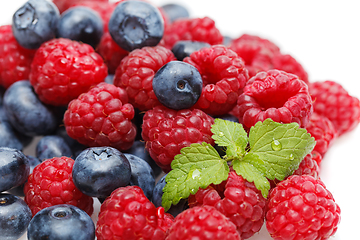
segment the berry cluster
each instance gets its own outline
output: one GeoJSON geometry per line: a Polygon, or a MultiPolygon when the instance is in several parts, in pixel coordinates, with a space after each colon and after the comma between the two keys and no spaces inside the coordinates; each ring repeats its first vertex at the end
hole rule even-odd
{"type": "Polygon", "coordinates": [[[29,0],[14,13],[11,25],[0,26],[0,84],[1,88],[0,123],[0,232],[7,239],[18,239],[27,231],[28,239],[59,239],[59,235],[68,239],[142,239],[147,240],[204,239],[249,239],[265,225],[271,237],[278,240],[298,239],[325,240],[336,233],[340,219],[340,208],[320,178],[321,162],[337,137],[353,130],[360,123],[360,101],[335,81],[310,81],[307,72],[295,58],[282,52],[276,44],[259,36],[244,34],[232,40],[224,36],[210,17],[191,17],[186,8],[177,4],[157,6],[147,0],[75,0],[29,0]],[[22,151],[37,137],[35,156],[25,155],[22,151]],[[101,204],[96,223],[92,219],[94,201],[101,204]]]}

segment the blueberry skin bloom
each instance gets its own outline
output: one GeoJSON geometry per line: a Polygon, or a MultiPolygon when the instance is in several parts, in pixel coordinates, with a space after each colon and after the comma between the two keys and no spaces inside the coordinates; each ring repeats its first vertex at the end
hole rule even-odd
{"type": "Polygon", "coordinates": [[[60,17],[59,11],[55,4],[49,1],[45,0],[29,0],[21,7],[14,13],[12,20],[12,28],[14,36],[19,44],[25,48],[31,49],[35,49],[39,48],[41,44],[55,37],[55,33],[57,24],[60,17]]]}
{"type": "Polygon", "coordinates": [[[63,156],[72,157],[73,154],[71,149],[64,139],[62,137],[55,135],[49,135],[41,138],[36,146],[36,157],[40,159],[42,161],[55,157],[61,157],[63,156]]]}
{"type": "Polygon", "coordinates": [[[177,60],[182,61],[185,57],[189,57],[192,53],[201,49],[202,48],[206,47],[210,47],[211,45],[205,42],[194,41],[188,40],[183,40],[176,42],[176,43],[172,48],[171,50],[174,54],[177,60]]]}
{"type": "Polygon", "coordinates": [[[61,14],[60,20],[59,20],[56,33],[57,37],[67,38],[73,40],[79,41],[91,45],[94,49],[98,45],[101,39],[103,32],[103,22],[99,14],[95,11],[87,7],[83,7],[79,6],[70,8],[61,14]]]}
{"type": "Polygon", "coordinates": [[[73,166],[72,175],[75,186],[86,195],[94,197],[100,197],[100,198],[109,196],[114,189],[126,186],[129,184],[131,176],[131,167],[129,162],[123,153],[116,149],[111,147],[93,147],[83,150],[76,158],[73,166]]]}
{"type": "Polygon", "coordinates": [[[31,84],[28,80],[23,80],[14,83],[6,90],[3,101],[4,101],[3,105],[9,121],[15,129],[25,135],[30,136],[48,135],[55,131],[58,125],[58,119],[55,110],[56,109],[42,103],[34,91],[31,84]]]}
{"type": "Polygon", "coordinates": [[[26,181],[29,175],[30,171],[30,164],[28,158],[19,150],[11,148],[4,147],[0,147],[0,192],[2,192],[21,185],[26,181]]]}
{"type": "Polygon", "coordinates": [[[42,209],[36,214],[29,223],[28,228],[27,236],[29,240],[37,240],[41,239],[54,240],[60,240],[64,239],[69,240],[95,240],[95,226],[92,220],[88,214],[84,211],[72,205],[65,204],[61,204],[42,209]]]}
{"type": "Polygon", "coordinates": [[[160,12],[157,8],[148,3],[140,1],[123,1],[116,6],[110,18],[108,26],[110,34],[115,42],[122,48],[127,51],[131,51],[137,48],[141,48],[145,46],[155,46],[159,43],[163,36],[164,30],[164,21],[160,12]]]}
{"type": "Polygon", "coordinates": [[[200,74],[198,70],[193,66],[187,63],[180,61],[171,61],[166,64],[158,70],[154,76],[152,84],[154,92],[160,103],[164,105],[169,108],[177,110],[190,108],[196,103],[200,96],[202,91],[203,82],[200,74]]]}
{"type": "Polygon", "coordinates": [[[26,231],[29,223],[32,217],[31,211],[27,204],[20,198],[11,194],[2,193],[0,196],[0,235],[1,233],[0,239],[5,240],[15,240],[20,238],[26,231]]]}

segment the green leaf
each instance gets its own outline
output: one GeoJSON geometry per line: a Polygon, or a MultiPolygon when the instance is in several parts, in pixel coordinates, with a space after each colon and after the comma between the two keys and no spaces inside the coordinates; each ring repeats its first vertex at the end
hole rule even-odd
{"type": "Polygon", "coordinates": [[[240,175],[249,182],[254,182],[256,188],[260,190],[264,198],[267,198],[270,188],[270,184],[268,180],[258,168],[251,163],[258,161],[260,159],[256,159],[258,155],[247,154],[242,161],[236,160],[233,163],[233,168],[236,172],[239,176],[240,175]]]}
{"type": "Polygon", "coordinates": [[[191,194],[195,194],[199,188],[205,188],[211,184],[219,184],[228,178],[229,168],[226,161],[220,157],[217,151],[209,143],[204,142],[201,144],[195,143],[190,145],[190,147],[185,147],[181,149],[181,153],[175,156],[175,157],[171,164],[172,170],[167,175],[165,179],[166,183],[165,187],[163,188],[162,205],[166,211],[173,205],[175,205],[182,199],[188,198],[191,194]]]}
{"type": "Polygon", "coordinates": [[[315,145],[315,139],[304,129],[299,127],[298,123],[281,124],[267,118],[264,122],[258,122],[250,129],[249,138],[250,149],[249,153],[256,155],[258,156],[251,159],[261,159],[264,163],[266,170],[262,169],[264,176],[272,180],[276,179],[281,180],[290,175],[297,169],[300,163],[304,158],[308,154],[312,151],[315,145]]]}
{"type": "Polygon", "coordinates": [[[211,131],[213,133],[212,137],[217,145],[221,147],[226,147],[227,149],[226,153],[227,157],[238,157],[243,155],[248,142],[247,134],[242,125],[238,123],[218,118],[216,118],[212,126],[211,131]]]}

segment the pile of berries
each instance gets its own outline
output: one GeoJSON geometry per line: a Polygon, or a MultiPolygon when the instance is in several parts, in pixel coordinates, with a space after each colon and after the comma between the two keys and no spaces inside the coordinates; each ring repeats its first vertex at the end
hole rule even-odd
{"type": "MultiPolygon", "coordinates": [[[[272,238],[279,240],[297,239],[324,240],[335,234],[340,220],[340,208],[319,176],[322,160],[336,138],[356,128],[360,121],[360,101],[335,81],[310,81],[307,72],[295,58],[282,52],[276,44],[259,36],[244,34],[234,39],[227,39],[216,26],[215,21],[208,17],[190,17],[186,8],[177,4],[156,6],[147,0],[128,1],[88,0],[29,0],[14,13],[12,23],[0,27],[0,82],[1,90],[0,123],[0,233],[7,239],[18,239],[27,231],[28,239],[100,239],[167,239],[249,239],[265,225],[272,238]],[[296,123],[316,140],[316,144],[284,179],[268,179],[271,188],[267,197],[257,186],[257,181],[238,174],[231,166],[226,181],[191,190],[188,197],[179,197],[168,211],[160,204],[168,173],[174,169],[174,159],[195,144],[212,147],[222,155],[231,155],[213,139],[213,126],[217,118],[241,124],[245,133],[249,135],[253,127],[267,119],[283,124],[296,123]],[[35,156],[25,155],[23,150],[37,139],[35,156]],[[101,207],[95,222],[90,218],[94,213],[94,202],[101,202],[101,207]]],[[[200,181],[199,172],[192,164],[194,157],[187,162],[189,176],[200,181]]]]}

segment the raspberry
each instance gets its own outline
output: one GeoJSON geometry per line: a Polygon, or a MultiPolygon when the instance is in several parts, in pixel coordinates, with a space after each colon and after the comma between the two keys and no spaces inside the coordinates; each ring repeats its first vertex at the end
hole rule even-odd
{"type": "Polygon", "coordinates": [[[189,40],[209,43],[211,45],[222,44],[223,40],[223,37],[219,30],[216,28],[214,20],[208,17],[202,18],[184,18],[176,20],[172,23],[167,26],[164,33],[163,40],[163,44],[166,48],[171,49],[177,41],[182,40],[189,40]]]}
{"type": "Polygon", "coordinates": [[[40,47],[36,52],[31,66],[31,70],[29,78],[32,85],[40,100],[47,104],[60,106],[61,105],[66,105],[72,100],[76,98],[82,93],[88,91],[90,87],[104,81],[107,74],[107,68],[100,55],[95,52],[93,48],[89,45],[63,38],[57,38],[44,43],[40,47]]]}
{"type": "Polygon", "coordinates": [[[219,116],[228,113],[236,104],[237,98],[242,92],[248,78],[248,74],[243,61],[236,53],[222,45],[215,45],[208,48],[202,48],[201,50],[193,52],[190,57],[186,57],[183,61],[193,65],[199,70],[203,80],[203,86],[202,93],[198,101],[194,107],[198,108],[211,115],[219,116]]]}
{"type": "Polygon", "coordinates": [[[109,32],[105,32],[102,37],[98,46],[96,50],[102,57],[104,61],[108,68],[108,73],[110,74],[114,74],[122,59],[127,56],[129,52],[119,47],[112,38],[109,32]]]}
{"type": "Polygon", "coordinates": [[[6,89],[16,81],[24,80],[28,79],[30,71],[30,67],[33,57],[35,53],[35,50],[26,49],[20,46],[17,42],[12,32],[11,25],[4,25],[0,27],[0,85],[6,89]]]}
{"type": "Polygon", "coordinates": [[[79,4],[83,2],[94,2],[94,4],[101,4],[103,2],[107,2],[110,0],[52,0],[54,3],[58,8],[60,12],[61,13],[68,9],[69,8],[73,5],[75,4],[79,4]]]}
{"type": "Polygon", "coordinates": [[[194,207],[186,210],[180,213],[175,219],[173,224],[170,228],[167,234],[166,240],[181,240],[186,239],[209,240],[239,240],[241,239],[239,235],[236,230],[236,226],[226,217],[221,213],[213,207],[209,206],[202,206],[200,207],[194,207]]]}
{"type": "Polygon", "coordinates": [[[237,231],[240,235],[242,240],[250,237],[260,230],[264,222],[266,199],[262,196],[260,191],[256,188],[254,184],[244,180],[242,176],[237,175],[235,171],[231,170],[229,173],[228,179],[219,185],[211,185],[205,189],[200,188],[195,195],[190,195],[189,199],[188,199],[190,207],[206,205],[213,206],[227,217],[236,225],[237,231]]]}
{"type": "Polygon", "coordinates": [[[55,157],[44,161],[35,167],[24,187],[25,201],[31,209],[33,216],[39,211],[44,208],[60,204],[68,204],[73,205],[83,210],[91,216],[93,212],[93,198],[86,195],[76,188],[73,182],[72,175],[72,171],[74,160],[68,157],[62,156],[64,157],[55,157]]]}
{"type": "Polygon", "coordinates": [[[309,91],[314,102],[314,111],[320,115],[327,117],[333,124],[339,136],[354,129],[358,125],[360,121],[360,102],[358,98],[352,96],[344,89],[342,85],[338,83],[333,81],[328,80],[326,81],[322,81],[314,82],[309,85],[309,91]]]}
{"type": "Polygon", "coordinates": [[[281,54],[275,54],[273,58],[272,59],[273,67],[271,68],[280,70],[297,75],[299,78],[308,84],[309,82],[308,78],[308,74],[303,67],[295,58],[288,54],[283,54],[279,53],[281,54]]]}
{"type": "Polygon", "coordinates": [[[245,128],[249,128],[253,126],[259,121],[263,121],[268,118],[270,118],[274,121],[282,123],[287,123],[296,122],[302,127],[306,127],[313,112],[312,100],[308,90],[307,84],[295,75],[278,70],[270,70],[266,72],[260,72],[249,80],[244,88],[244,92],[239,96],[236,107],[233,111],[233,114],[238,118],[240,123],[244,125],[245,128]]]}
{"type": "Polygon", "coordinates": [[[127,102],[127,95],[124,90],[108,83],[103,82],[97,85],[87,92],[81,95],[76,99],[70,102],[64,116],[64,122],[66,130],[69,136],[84,145],[93,147],[100,146],[110,146],[122,150],[130,149],[135,139],[136,133],[136,127],[131,121],[134,116],[134,109],[132,105],[127,102]]]}
{"type": "Polygon", "coordinates": [[[273,238],[278,240],[309,239],[316,239],[323,240],[327,239],[335,233],[340,219],[340,207],[336,204],[332,195],[326,188],[323,182],[311,176],[305,175],[299,176],[293,175],[278,184],[275,188],[271,190],[267,206],[266,221],[266,226],[268,231],[273,238]]]}
{"type": "MultiPolygon", "coordinates": [[[[312,156],[318,156],[317,153],[311,153],[307,155],[306,155],[304,159],[301,162],[298,169],[292,174],[295,175],[310,175],[317,179],[319,178],[320,169],[318,163],[319,159],[315,159],[317,158],[312,156]]],[[[320,156],[322,159],[321,155],[320,156]]]]}
{"type": "Polygon", "coordinates": [[[116,70],[114,78],[114,85],[125,89],[128,94],[129,101],[134,107],[139,109],[140,111],[152,109],[155,105],[161,105],[154,93],[152,86],[152,81],[155,74],[162,66],[171,61],[176,60],[173,53],[170,50],[160,46],[156,46],[154,47],[145,47],[131,51],[121,62],[121,63],[116,70]]]}
{"type": "Polygon", "coordinates": [[[191,110],[187,109],[179,110],[175,110],[169,109],[163,106],[156,106],[153,110],[148,110],[143,117],[142,133],[142,137],[146,144],[146,148],[151,156],[155,161],[165,172],[169,172],[172,169],[170,165],[175,155],[179,154],[181,148],[188,146],[193,143],[200,143],[205,142],[213,144],[214,140],[211,138],[212,134],[210,130],[211,126],[214,122],[214,119],[202,111],[198,109],[191,110]]]}
{"type": "Polygon", "coordinates": [[[165,213],[163,208],[161,207],[156,208],[146,197],[140,187],[136,186],[129,186],[125,187],[119,188],[112,192],[111,196],[106,199],[101,206],[96,227],[96,236],[98,240],[116,239],[153,240],[160,240],[165,239],[165,233],[172,224],[174,218],[169,214],[165,213]]]}
{"type": "Polygon", "coordinates": [[[311,115],[308,125],[306,127],[307,131],[311,134],[311,136],[315,138],[316,142],[316,144],[314,150],[315,150],[323,156],[331,145],[336,137],[337,137],[337,132],[332,123],[327,117],[323,116],[320,115],[315,112],[311,115]]]}

